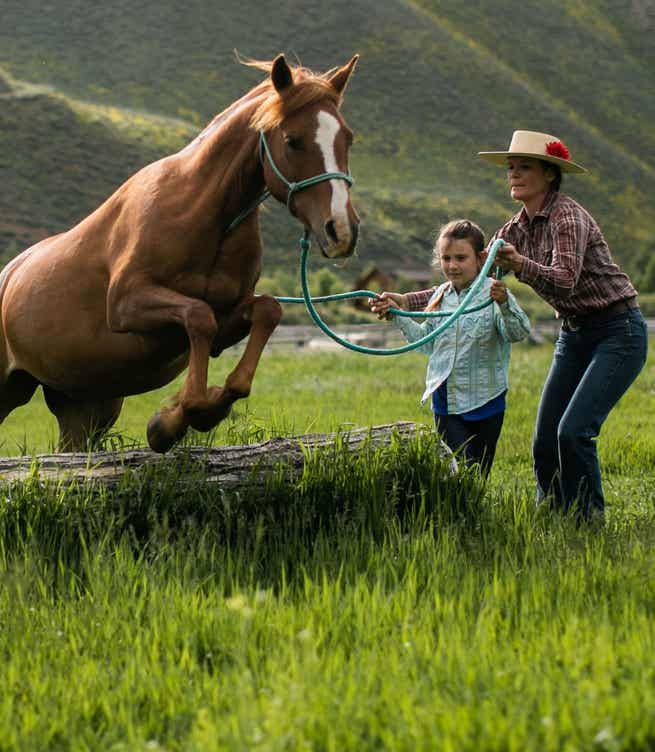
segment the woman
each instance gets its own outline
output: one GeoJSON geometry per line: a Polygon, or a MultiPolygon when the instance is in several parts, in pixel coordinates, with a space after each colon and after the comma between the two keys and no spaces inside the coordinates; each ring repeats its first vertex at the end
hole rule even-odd
{"type": "MultiPolygon", "coordinates": [[[[493,237],[506,240],[495,259],[504,271],[512,270],[520,281],[529,285],[555,309],[562,322],[551,367],[540,399],[533,443],[533,453],[538,501],[549,498],[556,509],[566,512],[572,509],[583,519],[604,518],[604,502],[596,442],[605,418],[643,368],[647,351],[647,328],[637,303],[637,293],[628,276],[613,262],[609,248],[594,218],[581,206],[560,191],[562,173],[582,173],[586,170],[571,160],[568,149],[555,136],[531,131],[515,131],[507,152],[479,152],[483,159],[506,166],[511,197],[524,205],[493,237]]],[[[384,293],[370,307],[382,316],[391,304],[411,310],[423,310],[433,290],[401,295],[384,293]]]]}

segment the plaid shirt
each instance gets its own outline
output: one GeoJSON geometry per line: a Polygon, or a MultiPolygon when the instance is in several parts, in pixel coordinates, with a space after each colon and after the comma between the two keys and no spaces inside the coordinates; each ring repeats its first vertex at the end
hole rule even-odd
{"type": "MultiPolygon", "coordinates": [[[[491,242],[500,237],[515,246],[524,259],[522,270],[516,275],[519,280],[529,285],[563,317],[589,315],[618,301],[634,297],[637,293],[629,278],[612,259],[608,246],[595,220],[582,206],[564,194],[552,191],[546,198],[542,207],[531,222],[524,208],[495,233],[491,242]]],[[[410,310],[423,310],[435,288],[406,295],[410,310]]]]}

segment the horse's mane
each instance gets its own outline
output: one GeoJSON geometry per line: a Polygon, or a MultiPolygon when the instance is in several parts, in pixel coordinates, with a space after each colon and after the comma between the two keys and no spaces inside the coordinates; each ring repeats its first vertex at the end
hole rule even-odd
{"type": "MultiPolygon", "coordinates": [[[[288,91],[281,94],[275,89],[270,78],[258,85],[255,90],[261,95],[266,95],[265,99],[258,105],[250,119],[250,126],[255,129],[267,131],[280,125],[282,121],[292,113],[307,105],[327,98],[339,107],[341,103],[341,95],[330,82],[329,77],[333,74],[334,69],[322,74],[317,74],[302,66],[291,66],[294,84],[288,91]]],[[[246,65],[265,71],[270,74],[274,61],[263,61],[249,60],[241,62],[246,65]]]]}

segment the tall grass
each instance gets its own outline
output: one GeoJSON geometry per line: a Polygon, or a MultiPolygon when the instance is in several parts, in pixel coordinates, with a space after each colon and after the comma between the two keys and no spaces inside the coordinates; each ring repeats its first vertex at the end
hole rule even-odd
{"type": "MultiPolygon", "coordinates": [[[[529,432],[547,353],[528,349],[515,353],[512,398],[497,463],[486,487],[469,470],[450,477],[429,431],[412,440],[350,454],[338,445],[328,455],[310,455],[303,475],[291,486],[280,471],[264,488],[246,485],[236,494],[224,494],[183,456],[163,470],[128,474],[117,488],[66,483],[42,483],[37,476],[3,487],[0,520],[0,750],[246,750],[435,750],[650,750],[655,743],[654,584],[655,503],[651,432],[643,436],[639,421],[653,422],[652,363],[621,404],[601,440],[610,509],[606,528],[591,530],[534,507],[529,472],[529,432]]],[[[402,389],[387,403],[378,367],[356,373],[327,356],[314,359],[321,380],[314,384],[309,358],[300,362],[297,394],[287,380],[288,405],[279,419],[304,424],[314,404],[329,405],[313,423],[317,429],[338,423],[339,403],[332,400],[328,376],[340,381],[346,403],[352,378],[363,392],[375,392],[378,414],[401,418],[402,389]]],[[[269,409],[257,401],[229,430],[252,436],[269,409]]],[[[387,378],[410,379],[405,366],[388,365],[387,378]]],[[[260,384],[268,387],[275,366],[265,361],[260,384]]]]}

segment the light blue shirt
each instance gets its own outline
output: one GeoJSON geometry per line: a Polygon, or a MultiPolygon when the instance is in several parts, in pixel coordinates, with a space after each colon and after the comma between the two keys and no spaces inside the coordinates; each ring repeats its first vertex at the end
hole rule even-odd
{"type": "MultiPolygon", "coordinates": [[[[527,337],[530,331],[530,321],[509,290],[508,299],[502,306],[495,302],[479,311],[463,315],[452,325],[430,342],[421,346],[419,350],[429,355],[426,377],[426,387],[420,402],[425,402],[435,390],[448,378],[448,413],[459,414],[478,408],[507,389],[511,344],[527,337]]],[[[415,342],[442,324],[443,318],[427,318],[421,324],[410,318],[394,316],[393,320],[409,342],[415,342]]],[[[438,288],[430,302],[445,288],[445,292],[438,310],[446,312],[455,310],[467,292],[467,287],[458,294],[451,283],[447,282],[438,288]]],[[[488,300],[492,279],[487,277],[467,307],[471,307],[488,300]]]]}

